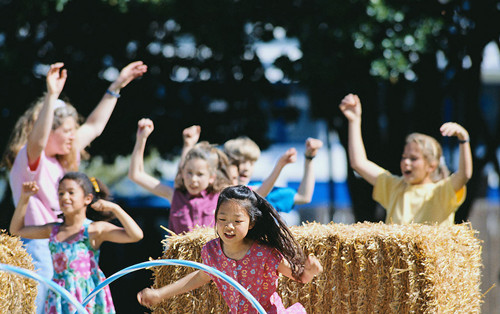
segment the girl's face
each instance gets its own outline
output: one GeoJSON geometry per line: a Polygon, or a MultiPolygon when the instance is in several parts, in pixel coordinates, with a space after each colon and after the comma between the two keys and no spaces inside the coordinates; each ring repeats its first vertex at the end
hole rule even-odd
{"type": "Polygon", "coordinates": [[[406,144],[404,150],[400,164],[402,175],[405,182],[412,185],[419,184],[432,183],[431,174],[434,170],[435,166],[431,165],[425,158],[418,144],[414,142],[409,142],[411,143],[406,144]]]}
{"type": "Polygon", "coordinates": [[[202,191],[207,189],[215,180],[215,174],[211,174],[208,164],[205,160],[198,158],[194,158],[196,159],[191,159],[186,162],[181,172],[184,184],[189,194],[195,196],[199,195],[202,191]]]}
{"type": "Polygon", "coordinates": [[[89,205],[93,198],[91,194],[85,195],[83,188],[75,181],[70,179],[66,179],[59,183],[58,192],[59,202],[61,211],[66,215],[74,213],[78,213],[83,210],[85,212],[88,205],[89,205]]]}
{"type": "Polygon", "coordinates": [[[76,135],[77,124],[73,117],[66,117],[60,126],[53,130],[51,132],[48,139],[46,150],[47,155],[52,157],[56,155],[65,155],[70,153],[72,148],[73,143],[76,135]]]}
{"type": "Polygon", "coordinates": [[[250,224],[250,218],[245,208],[236,201],[229,200],[220,204],[216,219],[216,226],[218,235],[225,244],[237,244],[243,241],[249,230],[254,226],[250,224]]]}

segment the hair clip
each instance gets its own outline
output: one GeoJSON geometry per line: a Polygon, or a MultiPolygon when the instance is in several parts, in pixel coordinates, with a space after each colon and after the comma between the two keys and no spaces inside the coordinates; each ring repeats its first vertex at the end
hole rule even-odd
{"type": "Polygon", "coordinates": [[[90,180],[93,186],[96,193],[99,193],[100,191],[99,185],[98,184],[95,178],[96,177],[91,177],[90,180]]]}

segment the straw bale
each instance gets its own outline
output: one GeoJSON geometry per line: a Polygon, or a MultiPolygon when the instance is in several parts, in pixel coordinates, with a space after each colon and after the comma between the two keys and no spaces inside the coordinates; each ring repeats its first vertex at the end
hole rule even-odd
{"type": "MultiPolygon", "coordinates": [[[[0,313],[35,313],[35,301],[37,293],[37,281],[18,275],[0,271],[0,313]]],[[[0,263],[19,267],[33,271],[34,268],[31,256],[26,251],[18,237],[13,237],[7,234],[4,230],[0,230],[0,263]]]]}
{"type": "MultiPolygon", "coordinates": [[[[479,313],[483,296],[480,291],[481,261],[481,243],[469,223],[447,227],[415,224],[399,225],[376,223],[359,223],[351,225],[307,223],[301,226],[291,226],[292,232],[306,253],[317,255],[325,271],[307,284],[301,284],[283,276],[279,278],[278,290],[286,307],[300,301],[309,313],[346,313],[350,312],[371,313],[443,313],[456,312],[479,313]]],[[[186,312],[199,312],[216,313],[227,312],[227,306],[213,283],[194,291],[181,295],[162,303],[155,309],[154,313],[186,312]]],[[[201,247],[216,236],[213,229],[201,228],[187,234],[170,237],[164,240],[165,248],[163,259],[181,259],[201,262],[201,247]]],[[[185,267],[164,266],[153,269],[154,286],[159,287],[175,281],[193,270],[185,267]]]]}

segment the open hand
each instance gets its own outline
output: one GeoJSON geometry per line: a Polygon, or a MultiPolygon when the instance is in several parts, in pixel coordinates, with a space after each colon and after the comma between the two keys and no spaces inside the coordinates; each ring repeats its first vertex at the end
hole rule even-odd
{"type": "Polygon", "coordinates": [[[36,182],[34,181],[27,181],[29,182],[24,182],[22,186],[22,192],[24,195],[29,197],[34,195],[38,192],[39,188],[36,182]]]}
{"type": "Polygon", "coordinates": [[[46,78],[47,90],[49,94],[59,97],[59,96],[63,89],[67,78],[67,70],[62,68],[65,64],[61,62],[59,62],[51,65],[46,78]]]}
{"type": "Polygon", "coordinates": [[[147,66],[141,61],[136,61],[129,64],[122,69],[118,77],[114,83],[115,84],[114,88],[109,89],[119,89],[123,88],[129,84],[133,80],[137,78],[142,76],[143,74],[147,72],[147,66]]]}
{"type": "Polygon", "coordinates": [[[455,136],[460,140],[469,140],[469,135],[466,129],[457,123],[452,122],[448,122],[443,124],[440,128],[440,133],[441,131],[442,136],[449,136],[447,137],[455,136]]]}

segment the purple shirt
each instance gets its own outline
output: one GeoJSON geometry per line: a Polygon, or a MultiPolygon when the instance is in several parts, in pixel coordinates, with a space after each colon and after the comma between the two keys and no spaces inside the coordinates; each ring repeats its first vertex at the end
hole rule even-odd
{"type": "Polygon", "coordinates": [[[184,193],[177,189],[175,189],[172,200],[171,205],[169,219],[169,229],[178,234],[191,231],[196,226],[204,226],[213,227],[215,222],[215,211],[219,194],[220,193],[207,193],[205,190],[201,192],[199,196],[193,196],[186,192],[184,193]]]}

